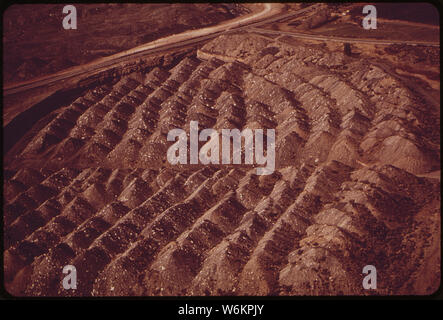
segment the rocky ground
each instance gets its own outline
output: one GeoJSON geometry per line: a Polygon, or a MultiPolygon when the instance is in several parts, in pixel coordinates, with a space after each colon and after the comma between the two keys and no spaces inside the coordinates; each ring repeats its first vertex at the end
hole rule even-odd
{"type": "Polygon", "coordinates": [[[9,150],[4,160],[4,259],[6,288],[14,295],[44,296],[211,295],[421,295],[434,293],[440,282],[440,107],[405,80],[392,75],[382,64],[329,51],[322,46],[297,42],[288,43],[251,33],[221,35],[170,68],[156,67],[146,73],[134,73],[117,82],[94,87],[70,104],[56,110],[41,120],[9,150]],[[188,129],[191,120],[198,120],[200,128],[276,128],[276,170],[272,175],[258,176],[253,166],[170,166],[166,159],[168,131],[173,128],[188,129]],[[63,267],[69,263],[78,269],[78,289],[66,291],[61,285],[63,267]],[[363,290],[364,265],[375,265],[378,275],[377,290],[363,290]]]}
{"type": "Polygon", "coordinates": [[[248,12],[245,7],[233,4],[133,4],[76,4],[77,16],[77,30],[64,30],[62,23],[64,16],[63,9],[66,4],[19,4],[9,6],[4,13],[3,52],[3,78],[6,83],[22,81],[49,74],[102,57],[126,50],[171,34],[178,33],[188,30],[216,24],[248,12]]]}

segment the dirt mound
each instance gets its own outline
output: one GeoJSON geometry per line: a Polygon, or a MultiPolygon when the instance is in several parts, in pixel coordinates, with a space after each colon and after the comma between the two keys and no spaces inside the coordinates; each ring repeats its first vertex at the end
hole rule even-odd
{"type": "Polygon", "coordinates": [[[430,294],[437,289],[440,279],[439,263],[440,241],[440,182],[421,175],[440,170],[439,106],[429,106],[421,97],[381,67],[314,46],[294,46],[257,35],[236,34],[221,36],[200,48],[198,56],[184,58],[172,69],[157,67],[146,73],[132,74],[114,84],[94,88],[70,104],[53,112],[49,122],[32,137],[20,140],[5,157],[4,199],[5,279],[8,290],[15,295],[45,296],[172,295],[309,295],[430,294]],[[253,165],[173,166],[166,161],[168,131],[175,128],[189,129],[190,121],[199,121],[200,128],[274,128],[276,132],[276,169],[272,175],[258,176],[253,165]],[[362,270],[365,265],[376,265],[379,278],[377,290],[364,290],[362,270]],[[78,275],[77,291],[63,290],[63,266],[75,265],[78,275]]]}

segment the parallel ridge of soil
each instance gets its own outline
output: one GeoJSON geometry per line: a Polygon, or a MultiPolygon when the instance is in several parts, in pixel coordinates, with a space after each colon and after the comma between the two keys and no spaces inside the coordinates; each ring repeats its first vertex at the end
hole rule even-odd
{"type": "Polygon", "coordinates": [[[67,106],[56,111],[32,138],[20,141],[5,158],[4,200],[5,280],[9,291],[18,295],[44,296],[161,295],[255,295],[428,294],[436,290],[440,277],[438,261],[440,216],[439,181],[422,175],[440,169],[439,106],[433,106],[379,66],[312,46],[294,46],[251,34],[234,34],[220,37],[203,46],[195,57],[187,57],[170,70],[158,67],[145,74],[132,74],[115,84],[96,87],[67,106]],[[200,128],[276,128],[276,170],[272,175],[258,176],[252,166],[170,166],[166,160],[168,130],[175,128],[188,129],[191,120],[198,120],[200,128]],[[379,276],[377,292],[362,289],[362,267],[371,264],[376,265],[379,276]],[[78,276],[78,290],[64,290],[61,285],[63,265],[76,265],[78,276]]]}

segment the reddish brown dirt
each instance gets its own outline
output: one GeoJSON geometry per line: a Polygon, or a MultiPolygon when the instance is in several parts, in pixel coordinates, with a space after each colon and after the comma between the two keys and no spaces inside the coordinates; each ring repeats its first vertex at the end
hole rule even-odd
{"type": "Polygon", "coordinates": [[[171,69],[156,67],[146,73],[132,74],[116,83],[93,88],[70,104],[58,109],[35,126],[5,157],[4,190],[5,281],[8,291],[15,295],[38,296],[217,295],[419,295],[434,293],[440,282],[440,180],[426,176],[440,169],[440,136],[439,107],[431,105],[404,81],[392,75],[381,66],[313,45],[291,45],[247,33],[222,36],[205,45],[192,57],[185,58],[171,69]],[[191,120],[198,120],[201,128],[276,128],[276,171],[270,176],[257,176],[252,166],[170,166],[166,160],[166,133],[173,128],[188,128],[191,120]],[[362,268],[369,263],[377,267],[379,289],[367,291],[362,288],[362,268]],[[61,286],[63,265],[75,265],[78,273],[78,290],[68,291],[61,286]]]}
{"type": "Polygon", "coordinates": [[[62,25],[64,4],[19,4],[8,7],[4,14],[4,33],[3,44],[5,48],[3,61],[4,71],[3,76],[6,83],[26,80],[58,71],[73,66],[86,63],[98,58],[111,55],[172,34],[216,24],[246,12],[244,7],[233,4],[178,4],[75,4],[77,11],[77,30],[65,30],[62,25]]]}

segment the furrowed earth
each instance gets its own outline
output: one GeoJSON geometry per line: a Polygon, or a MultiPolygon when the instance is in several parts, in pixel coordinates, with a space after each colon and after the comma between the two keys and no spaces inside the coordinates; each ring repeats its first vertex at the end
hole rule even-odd
{"type": "Polygon", "coordinates": [[[33,127],[15,142],[4,158],[4,277],[7,290],[16,296],[105,296],[332,295],[427,295],[437,291],[440,281],[440,105],[412,84],[411,79],[395,75],[385,64],[331,50],[323,45],[266,36],[251,32],[238,32],[220,36],[181,57],[169,65],[159,65],[90,88],[68,103],[38,120],[33,127]],[[182,128],[189,132],[190,121],[198,121],[200,128],[276,129],[276,168],[273,174],[258,176],[253,165],[170,165],[165,157],[170,143],[166,138],[169,129],[182,128]],[[77,290],[64,290],[62,284],[64,265],[74,265],[77,270],[77,290]],[[365,290],[362,285],[364,265],[374,265],[377,269],[377,290],[365,290]]]}

